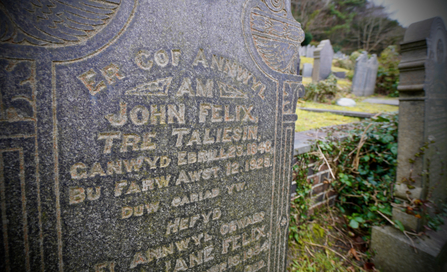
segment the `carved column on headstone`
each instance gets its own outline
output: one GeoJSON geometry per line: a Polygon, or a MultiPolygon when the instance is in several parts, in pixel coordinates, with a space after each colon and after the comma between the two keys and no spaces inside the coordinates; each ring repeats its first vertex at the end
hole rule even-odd
{"type": "MultiPolygon", "coordinates": [[[[431,201],[438,205],[445,201],[447,196],[447,171],[446,167],[447,159],[447,70],[446,52],[447,38],[444,24],[441,19],[439,17],[415,23],[411,25],[406,32],[404,41],[401,45],[402,60],[399,66],[400,71],[399,98],[400,102],[399,111],[399,137],[397,177],[397,183],[395,187],[395,195],[405,202],[418,199],[431,201]]],[[[401,221],[406,228],[420,231],[423,221],[399,208],[393,208],[393,218],[401,221]]]]}

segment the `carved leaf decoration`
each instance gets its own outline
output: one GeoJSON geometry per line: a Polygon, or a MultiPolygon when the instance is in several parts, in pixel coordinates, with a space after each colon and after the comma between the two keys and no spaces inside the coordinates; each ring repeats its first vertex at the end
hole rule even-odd
{"type": "Polygon", "coordinates": [[[41,46],[64,46],[82,42],[93,36],[109,23],[116,13],[120,4],[119,0],[26,0],[0,0],[0,41],[5,43],[26,44],[41,46]]]}

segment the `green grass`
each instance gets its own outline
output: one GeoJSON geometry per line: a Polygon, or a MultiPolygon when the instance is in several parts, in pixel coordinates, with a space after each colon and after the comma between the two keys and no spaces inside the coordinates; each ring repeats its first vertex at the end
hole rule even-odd
{"type": "Polygon", "coordinates": [[[344,124],[361,121],[359,118],[348,117],[340,115],[329,113],[319,113],[306,111],[297,109],[298,120],[295,124],[295,131],[298,132],[305,131],[322,127],[344,124]]]}
{"type": "Polygon", "coordinates": [[[348,73],[350,70],[338,67],[332,66],[331,69],[333,72],[343,72],[348,73]]]}
{"type": "Polygon", "coordinates": [[[302,107],[311,108],[335,110],[355,111],[371,113],[388,112],[393,112],[398,111],[398,107],[396,106],[373,104],[361,102],[357,102],[357,107],[344,107],[335,105],[325,104],[313,102],[306,102],[300,101],[297,106],[297,110],[298,119],[295,125],[295,131],[298,132],[305,131],[322,127],[345,124],[360,121],[360,118],[349,117],[330,113],[322,113],[312,112],[301,110],[298,107],[302,107]]]}

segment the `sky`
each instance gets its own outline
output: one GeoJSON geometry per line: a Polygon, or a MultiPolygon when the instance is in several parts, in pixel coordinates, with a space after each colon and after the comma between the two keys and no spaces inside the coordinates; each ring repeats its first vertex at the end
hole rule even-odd
{"type": "Polygon", "coordinates": [[[436,16],[440,16],[444,20],[444,24],[447,25],[447,0],[368,0],[378,4],[382,4],[387,10],[391,14],[390,16],[392,19],[396,19],[404,27],[408,27],[412,23],[431,18],[436,16]]]}

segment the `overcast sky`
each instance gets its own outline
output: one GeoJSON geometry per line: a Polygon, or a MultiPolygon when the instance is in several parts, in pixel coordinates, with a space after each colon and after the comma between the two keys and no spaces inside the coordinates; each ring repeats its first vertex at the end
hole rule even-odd
{"type": "Polygon", "coordinates": [[[380,4],[386,7],[388,12],[392,14],[390,17],[399,21],[402,26],[407,27],[412,23],[423,20],[431,18],[436,16],[440,16],[444,20],[444,24],[447,24],[447,0],[368,0],[380,4]]]}

